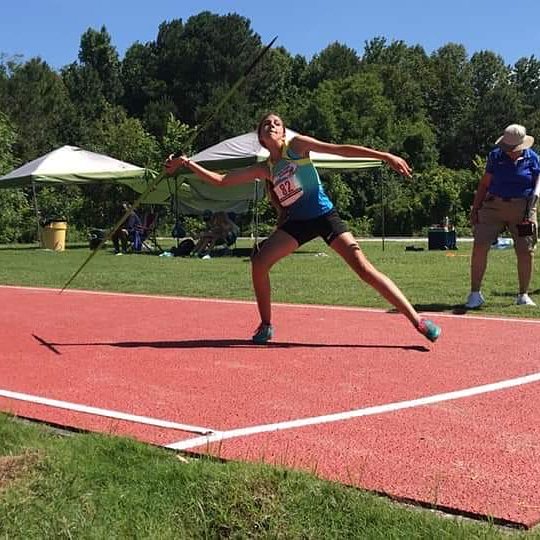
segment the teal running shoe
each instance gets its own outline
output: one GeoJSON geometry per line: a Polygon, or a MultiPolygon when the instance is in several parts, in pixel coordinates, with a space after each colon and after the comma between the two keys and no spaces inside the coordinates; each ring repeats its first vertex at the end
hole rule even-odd
{"type": "Polygon", "coordinates": [[[419,332],[425,336],[426,338],[432,342],[435,342],[439,337],[441,333],[441,328],[429,319],[421,319],[419,323],[417,328],[419,332]]]}
{"type": "Polygon", "coordinates": [[[257,344],[265,344],[273,337],[274,331],[273,326],[265,323],[261,323],[257,329],[252,337],[252,341],[257,344]]]}

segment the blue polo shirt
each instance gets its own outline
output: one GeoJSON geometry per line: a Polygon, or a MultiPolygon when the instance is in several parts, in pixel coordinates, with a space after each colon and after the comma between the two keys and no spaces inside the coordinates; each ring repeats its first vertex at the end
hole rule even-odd
{"type": "Polygon", "coordinates": [[[540,162],[539,157],[531,148],[525,150],[515,163],[501,148],[496,148],[489,153],[485,171],[493,176],[487,192],[493,195],[504,198],[528,198],[533,193],[537,178],[540,173],[540,162]]]}

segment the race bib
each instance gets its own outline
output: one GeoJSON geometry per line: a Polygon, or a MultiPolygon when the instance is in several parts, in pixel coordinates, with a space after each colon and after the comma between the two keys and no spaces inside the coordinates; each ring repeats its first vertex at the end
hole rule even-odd
{"type": "Polygon", "coordinates": [[[294,163],[289,163],[275,175],[273,179],[273,189],[278,199],[281,206],[286,207],[291,205],[303,195],[303,190],[301,185],[295,175],[298,166],[294,163]]]}

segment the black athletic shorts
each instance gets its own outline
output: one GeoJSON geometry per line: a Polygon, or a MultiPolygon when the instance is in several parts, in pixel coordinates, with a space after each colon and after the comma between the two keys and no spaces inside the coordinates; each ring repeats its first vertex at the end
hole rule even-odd
{"type": "Polygon", "coordinates": [[[291,236],[301,245],[306,243],[317,237],[321,237],[329,246],[337,236],[346,232],[349,230],[347,225],[340,217],[336,210],[332,209],[331,211],[321,216],[307,220],[288,220],[278,228],[291,236]]]}

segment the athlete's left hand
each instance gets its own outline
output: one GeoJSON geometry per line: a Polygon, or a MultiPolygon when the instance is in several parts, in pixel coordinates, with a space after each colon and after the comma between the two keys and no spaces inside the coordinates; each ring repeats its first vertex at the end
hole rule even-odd
{"type": "Polygon", "coordinates": [[[386,160],[387,164],[395,171],[405,176],[410,177],[412,176],[412,169],[408,163],[402,158],[398,156],[392,154],[388,154],[388,158],[386,160]]]}

